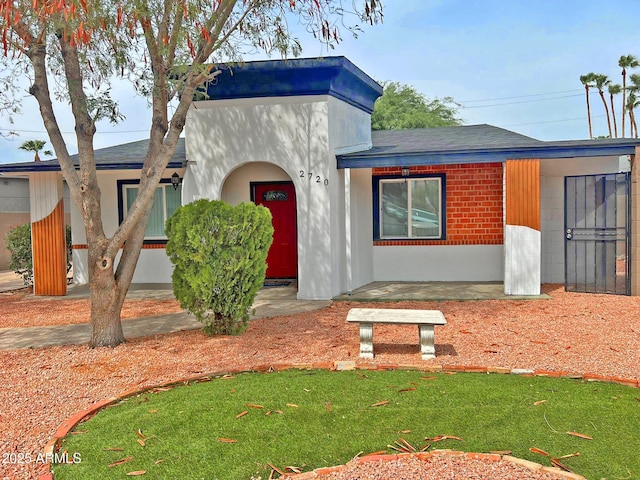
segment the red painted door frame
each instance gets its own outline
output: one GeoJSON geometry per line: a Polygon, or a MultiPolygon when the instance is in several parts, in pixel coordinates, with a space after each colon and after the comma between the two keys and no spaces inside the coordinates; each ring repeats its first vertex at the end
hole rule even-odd
{"type": "Polygon", "coordinates": [[[271,211],[274,230],[274,239],[267,258],[267,266],[266,278],[297,278],[297,229],[295,188],[292,181],[284,182],[251,182],[251,199],[256,204],[265,206],[271,211]]]}

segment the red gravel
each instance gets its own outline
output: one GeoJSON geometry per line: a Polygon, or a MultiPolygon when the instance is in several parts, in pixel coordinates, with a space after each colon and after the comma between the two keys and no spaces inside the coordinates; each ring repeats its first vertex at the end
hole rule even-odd
{"type": "Polygon", "coordinates": [[[392,479],[405,480],[545,480],[558,480],[562,477],[549,473],[531,471],[530,469],[505,461],[492,461],[474,460],[462,457],[453,457],[443,456],[427,460],[422,460],[412,457],[402,458],[394,461],[358,463],[352,462],[339,471],[326,475],[318,475],[315,480],[388,480],[392,479]]]}
{"type": "MultiPolygon", "coordinates": [[[[358,326],[345,324],[346,314],[350,308],[367,304],[336,303],[323,310],[291,316],[254,321],[242,336],[208,338],[196,331],[136,339],[114,349],[91,350],[83,346],[72,346],[0,352],[0,453],[20,453],[35,458],[63,420],[99,400],[133,389],[205,373],[269,364],[354,360],[360,365],[358,326]]],[[[444,311],[448,324],[435,330],[437,359],[426,361],[420,359],[415,326],[382,326],[375,331],[375,363],[435,365],[474,365],[598,374],[640,380],[640,297],[575,294],[564,293],[559,286],[544,286],[553,299],[528,301],[513,300],[379,303],[368,305],[377,307],[438,309],[444,311]]],[[[21,479],[34,478],[44,467],[33,462],[25,465],[0,464],[0,478],[21,479]]],[[[0,297],[0,315],[3,311],[6,296],[0,297]]],[[[44,307],[57,301],[37,302],[44,307]]]]}

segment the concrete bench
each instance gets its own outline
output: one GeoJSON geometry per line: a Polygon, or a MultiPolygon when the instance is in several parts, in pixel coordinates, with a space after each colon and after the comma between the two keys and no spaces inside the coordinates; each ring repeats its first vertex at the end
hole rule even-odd
{"type": "Polygon", "coordinates": [[[373,324],[411,324],[418,325],[420,349],[423,360],[435,358],[434,325],[446,325],[446,319],[440,310],[419,310],[385,309],[353,308],[348,312],[347,322],[360,324],[360,358],[373,358],[373,324]]]}

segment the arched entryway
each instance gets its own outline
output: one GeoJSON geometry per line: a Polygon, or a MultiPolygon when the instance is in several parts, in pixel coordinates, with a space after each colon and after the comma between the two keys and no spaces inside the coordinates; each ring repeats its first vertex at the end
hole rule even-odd
{"type": "Polygon", "coordinates": [[[274,239],[268,255],[266,277],[273,279],[290,279],[297,278],[298,266],[297,221],[297,213],[296,194],[294,185],[288,174],[278,166],[264,162],[252,162],[244,165],[231,172],[224,182],[221,198],[231,204],[236,204],[247,201],[252,201],[269,209],[273,217],[274,239]]]}

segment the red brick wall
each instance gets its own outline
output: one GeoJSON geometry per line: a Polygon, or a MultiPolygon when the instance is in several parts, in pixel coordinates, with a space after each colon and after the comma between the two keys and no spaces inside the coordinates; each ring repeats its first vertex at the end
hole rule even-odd
{"type": "MultiPolygon", "coordinates": [[[[458,245],[503,244],[503,170],[502,163],[484,163],[480,164],[417,166],[410,168],[410,174],[421,174],[444,173],[446,189],[446,240],[377,240],[374,245],[458,245]]],[[[373,168],[373,176],[401,174],[400,167],[373,168]]]]}

